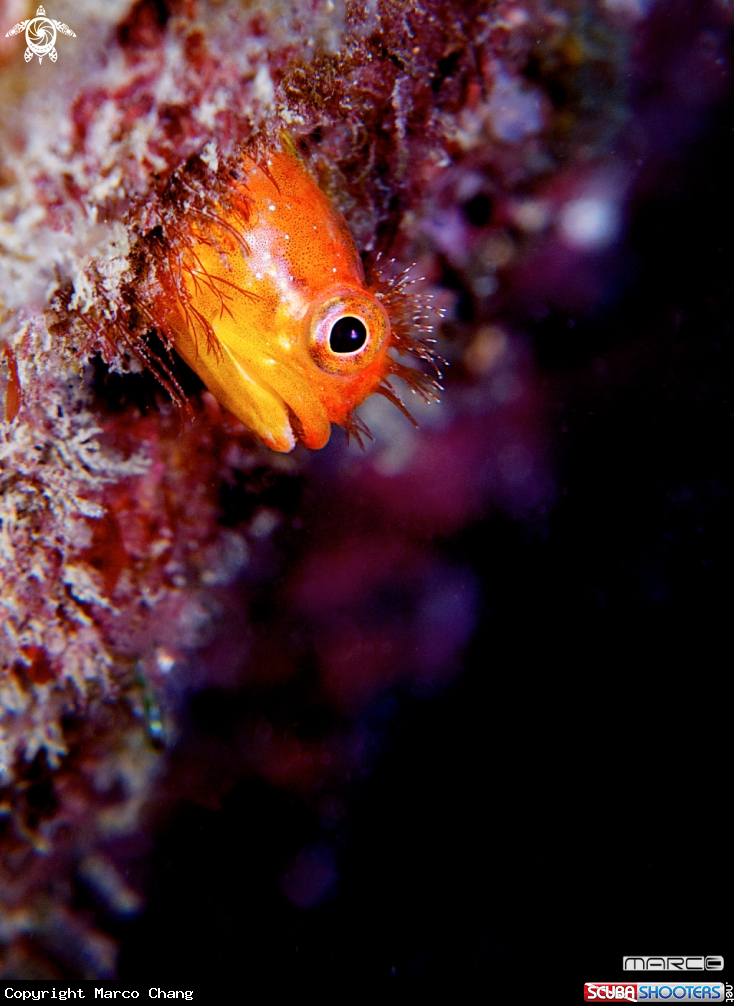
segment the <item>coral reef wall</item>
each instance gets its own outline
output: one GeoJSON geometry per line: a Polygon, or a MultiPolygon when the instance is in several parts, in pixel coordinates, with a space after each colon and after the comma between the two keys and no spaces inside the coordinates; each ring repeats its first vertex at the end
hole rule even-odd
{"type": "MultiPolygon", "coordinates": [[[[148,0],[58,3],[49,12],[77,33],[58,37],[58,59],[23,62],[23,36],[0,38],[0,322],[2,395],[0,549],[0,778],[4,829],[0,841],[0,968],[7,977],[115,977],[121,931],[144,906],[151,843],[178,801],[216,808],[239,778],[255,777],[311,807],[326,838],[305,844],[281,874],[281,896],[301,910],[320,905],[334,889],[347,792],[372,766],[394,694],[429,696],[455,679],[480,614],[482,583],[456,538],[492,513],[539,535],[561,492],[553,465],[552,390],[540,378],[531,332],[550,317],[569,327],[613,300],[628,280],[623,240],[629,204],[656,182],[655,163],[694,135],[703,112],[724,93],[725,3],[704,10],[673,3],[667,38],[653,6],[640,0],[495,2],[223,2],[148,0]],[[447,316],[435,329],[447,366],[445,400],[438,406],[404,394],[418,430],[386,400],[372,397],[359,412],[375,437],[361,452],[335,435],[325,451],[277,456],[258,443],[172,355],[138,307],[157,295],[150,239],[181,179],[216,184],[240,157],[278,142],[284,129],[348,222],[369,275],[407,270],[447,316]],[[189,402],[185,412],[141,361],[126,333],[161,360],[189,402]],[[189,727],[195,695],[226,695],[210,730],[189,727]],[[696,42],[681,43],[688,17],[696,25],[696,42]]],[[[34,13],[22,0],[0,3],[5,31],[34,13]]]]}

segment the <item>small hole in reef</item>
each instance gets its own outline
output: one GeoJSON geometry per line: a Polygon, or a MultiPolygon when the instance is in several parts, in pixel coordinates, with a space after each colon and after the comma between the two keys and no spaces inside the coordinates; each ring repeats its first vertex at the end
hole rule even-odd
{"type": "Polygon", "coordinates": [[[29,807],[40,815],[49,816],[56,810],[57,805],[53,785],[50,779],[45,779],[34,783],[27,789],[25,794],[27,803],[29,807]]]}
{"type": "Polygon", "coordinates": [[[436,73],[432,82],[431,86],[434,93],[438,92],[445,81],[450,80],[458,68],[461,60],[461,50],[455,50],[439,60],[436,67],[436,73]]]}
{"type": "MultiPolygon", "coordinates": [[[[100,355],[96,355],[90,361],[92,369],[91,382],[95,396],[112,413],[122,412],[135,407],[143,414],[158,407],[158,402],[170,400],[170,396],[149,368],[144,366],[141,372],[119,373],[112,371],[100,355]]],[[[201,393],[204,389],[203,381],[174,353],[169,354],[163,342],[152,332],[145,339],[152,358],[163,359],[187,398],[201,393]]]]}
{"type": "Polygon", "coordinates": [[[113,413],[122,412],[129,408],[136,408],[143,414],[156,405],[156,398],[160,392],[160,386],[153,376],[147,369],[139,373],[131,373],[123,374],[111,371],[107,363],[98,355],[91,358],[91,383],[96,398],[101,401],[108,410],[113,413]]]}

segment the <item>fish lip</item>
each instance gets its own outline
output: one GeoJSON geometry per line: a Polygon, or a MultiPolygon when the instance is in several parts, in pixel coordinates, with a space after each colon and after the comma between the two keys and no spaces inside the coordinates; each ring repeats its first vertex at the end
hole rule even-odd
{"type": "MultiPolygon", "coordinates": [[[[321,423],[316,422],[307,414],[305,409],[300,409],[289,402],[270,381],[264,379],[258,373],[258,378],[266,390],[278,398],[283,404],[287,413],[290,428],[296,441],[313,450],[318,450],[324,447],[329,441],[331,429],[331,424],[325,409],[316,395],[312,396],[318,415],[323,419],[321,423]]],[[[297,371],[280,362],[277,366],[292,372],[297,376],[297,371]]]]}
{"type": "MultiPolygon", "coordinates": [[[[283,417],[283,426],[278,432],[280,437],[284,438],[287,448],[286,454],[294,449],[298,442],[298,437],[293,425],[291,411],[281,397],[268,385],[258,380],[262,389],[272,397],[276,405],[281,409],[283,417]]],[[[271,443],[267,444],[270,448],[283,452],[283,447],[276,443],[276,438],[272,436],[271,443]]]]}
{"type": "Polygon", "coordinates": [[[297,378],[301,377],[296,369],[290,366],[285,362],[278,360],[276,365],[277,369],[270,371],[256,360],[243,361],[235,350],[229,349],[240,367],[254,379],[266,393],[270,395],[282,410],[285,423],[292,439],[292,449],[299,442],[311,449],[320,449],[326,445],[330,436],[330,423],[325,409],[316,395],[312,396],[318,412],[325,421],[325,425],[316,423],[295,406],[290,403],[278,389],[277,383],[272,380],[280,370],[287,371],[297,378]]]}
{"type": "Polygon", "coordinates": [[[262,379],[259,369],[255,368],[246,362],[226,344],[222,344],[222,348],[226,351],[240,371],[245,375],[247,379],[257,383],[261,390],[268,396],[279,411],[282,417],[282,426],[275,436],[271,431],[269,436],[262,432],[258,433],[269,448],[282,452],[290,452],[295,448],[297,441],[292,422],[292,411],[282,397],[270,384],[262,379]]]}

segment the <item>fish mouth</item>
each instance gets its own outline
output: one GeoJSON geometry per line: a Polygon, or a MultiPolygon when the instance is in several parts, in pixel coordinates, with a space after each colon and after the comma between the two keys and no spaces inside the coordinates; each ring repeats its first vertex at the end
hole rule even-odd
{"type": "Polygon", "coordinates": [[[257,430],[265,443],[273,449],[283,452],[289,452],[300,442],[310,449],[322,449],[330,438],[331,426],[326,410],[306,380],[286,363],[268,358],[244,360],[224,343],[223,348],[229,354],[245,381],[259,389],[259,397],[268,403],[266,424],[257,430]]]}
{"type": "Polygon", "coordinates": [[[278,452],[287,453],[295,448],[296,440],[290,420],[289,410],[282,398],[261,380],[254,378],[240,358],[225,344],[221,343],[221,348],[229,359],[235,371],[237,390],[229,387],[227,391],[232,393],[221,396],[222,403],[247,426],[260,437],[267,446],[278,452]]]}

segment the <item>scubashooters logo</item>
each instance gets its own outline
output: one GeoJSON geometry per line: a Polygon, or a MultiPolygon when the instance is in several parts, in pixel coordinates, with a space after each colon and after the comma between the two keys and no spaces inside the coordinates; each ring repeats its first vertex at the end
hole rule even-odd
{"type": "Polygon", "coordinates": [[[688,979],[675,979],[674,981],[614,982],[587,982],[584,986],[584,1001],[599,1004],[612,1001],[621,1002],[648,1003],[652,1006],[661,1006],[661,1002],[666,1002],[670,1005],[683,1002],[698,1002],[700,1006],[707,1002],[725,1004],[725,987],[723,983],[706,980],[708,984],[693,982],[688,979]]]}
{"type": "Polygon", "coordinates": [[[39,6],[35,17],[21,22],[15,25],[6,33],[6,37],[18,34],[25,31],[27,46],[24,58],[27,63],[37,54],[40,64],[44,56],[48,55],[52,62],[57,61],[58,55],[55,45],[58,31],[76,38],[75,33],[66,24],[47,17],[43,6],[39,6]]]}

